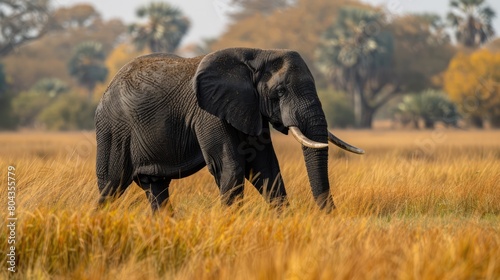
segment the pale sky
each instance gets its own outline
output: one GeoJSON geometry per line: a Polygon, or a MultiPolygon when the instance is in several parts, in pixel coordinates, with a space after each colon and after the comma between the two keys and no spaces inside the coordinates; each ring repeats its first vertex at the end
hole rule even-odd
{"type": "MultiPolygon", "coordinates": [[[[228,22],[225,13],[232,8],[229,4],[232,0],[167,0],[166,2],[178,7],[188,16],[191,21],[191,27],[189,32],[181,44],[198,42],[205,38],[212,38],[221,34],[228,22]]],[[[91,3],[101,14],[105,19],[120,18],[126,23],[137,21],[135,14],[136,8],[154,1],[134,0],[53,0],[54,6],[70,6],[77,3],[91,3]]],[[[361,0],[364,2],[374,5],[384,5],[390,13],[399,14],[403,13],[428,12],[436,13],[445,16],[449,9],[449,0],[361,0]]],[[[487,0],[488,5],[496,11],[497,15],[494,21],[494,27],[498,35],[500,32],[500,0],[487,0]]]]}

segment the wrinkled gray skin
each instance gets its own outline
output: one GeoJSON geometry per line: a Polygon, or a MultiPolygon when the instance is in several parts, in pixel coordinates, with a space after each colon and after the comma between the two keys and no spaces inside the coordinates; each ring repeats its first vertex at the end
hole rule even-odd
{"type": "MultiPolygon", "coordinates": [[[[167,54],[152,54],[137,58],[122,68],[110,84],[96,110],[97,162],[96,166],[101,205],[112,197],[119,196],[134,181],[145,190],[154,212],[168,201],[168,188],[171,180],[189,176],[207,165],[219,188],[224,203],[232,204],[236,198],[242,195],[244,180],[253,178],[252,183],[267,200],[279,204],[287,204],[286,193],[277,159],[270,138],[269,123],[283,133],[287,133],[290,126],[297,126],[308,139],[327,144],[328,134],[326,120],[318,98],[313,77],[305,63],[297,52],[285,50],[268,50],[235,48],[222,50],[197,58],[184,58],[167,54]]],[[[329,212],[335,207],[330,192],[328,177],[328,148],[315,149],[302,147],[313,196],[319,207],[329,212]]]]}

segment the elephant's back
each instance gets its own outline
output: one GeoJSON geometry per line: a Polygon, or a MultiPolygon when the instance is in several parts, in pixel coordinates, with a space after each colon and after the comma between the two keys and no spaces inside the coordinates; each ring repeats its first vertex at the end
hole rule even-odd
{"type": "MultiPolygon", "coordinates": [[[[184,58],[171,54],[161,53],[139,56],[121,68],[111,82],[100,103],[112,104],[111,106],[119,108],[125,114],[136,114],[149,113],[160,109],[175,110],[186,111],[185,106],[191,107],[196,104],[196,97],[191,83],[199,63],[203,57],[189,58],[184,58]]],[[[174,112],[178,115],[182,115],[182,112],[174,112]]],[[[104,104],[104,107],[109,106],[104,104]]]]}
{"type": "Polygon", "coordinates": [[[110,87],[124,88],[138,95],[149,94],[154,94],[159,92],[168,93],[186,83],[190,82],[196,71],[198,65],[203,57],[189,58],[183,58],[172,54],[156,53],[138,57],[133,60],[120,69],[116,76],[111,83],[110,87]]]}

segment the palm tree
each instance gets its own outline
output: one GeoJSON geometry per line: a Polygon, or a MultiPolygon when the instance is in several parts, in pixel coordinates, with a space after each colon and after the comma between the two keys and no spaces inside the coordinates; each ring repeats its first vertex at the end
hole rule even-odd
{"type": "Polygon", "coordinates": [[[495,16],[495,12],[490,7],[486,5],[484,0],[451,0],[450,4],[452,11],[448,13],[447,18],[451,27],[455,29],[455,34],[457,41],[467,47],[477,47],[486,42],[489,38],[493,37],[495,33],[492,25],[492,21],[495,16]]]}
{"type": "Polygon", "coordinates": [[[386,100],[378,99],[378,103],[373,100],[380,91],[380,86],[385,84],[379,81],[385,69],[389,68],[392,61],[393,49],[393,39],[391,34],[382,30],[384,18],[382,14],[375,11],[357,8],[343,8],[339,11],[337,22],[324,33],[322,43],[318,51],[318,63],[321,70],[332,76],[334,84],[352,95],[356,123],[358,127],[367,128],[371,127],[374,113],[386,100]]]}
{"type": "Polygon", "coordinates": [[[105,54],[101,43],[89,41],[90,42],[83,42],[75,48],[73,55],[68,63],[68,68],[70,75],[76,78],[78,82],[88,90],[88,97],[90,101],[92,98],[93,92],[98,82],[104,82],[108,74],[108,70],[104,64],[105,54]]]}
{"type": "Polygon", "coordinates": [[[129,31],[133,38],[133,40],[139,50],[143,50],[146,45],[153,52],[174,52],[189,29],[190,23],[180,10],[166,3],[160,3],[152,3],[147,6],[140,7],[136,13],[138,17],[142,19],[147,17],[148,21],[144,24],[133,24],[129,26],[129,31]]]}

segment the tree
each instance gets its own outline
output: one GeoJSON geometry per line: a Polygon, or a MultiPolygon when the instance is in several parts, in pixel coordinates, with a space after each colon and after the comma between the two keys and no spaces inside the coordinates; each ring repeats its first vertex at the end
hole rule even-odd
{"type": "MultiPolygon", "coordinates": [[[[387,101],[388,97],[376,100],[386,83],[381,83],[384,75],[392,65],[392,59],[394,46],[392,34],[380,29],[384,24],[384,15],[376,11],[356,8],[341,8],[336,23],[325,32],[323,42],[318,51],[318,63],[323,72],[330,72],[335,85],[341,89],[351,93],[353,97],[354,111],[357,126],[363,128],[370,128],[376,110],[387,101]]],[[[399,91],[397,87],[391,91],[399,91]]]]}
{"type": "Polygon", "coordinates": [[[129,32],[132,36],[134,42],[139,50],[143,50],[146,45],[153,52],[174,52],[179,45],[182,39],[189,29],[190,23],[180,10],[166,3],[157,2],[159,3],[151,3],[147,6],[140,7],[136,13],[140,19],[147,18],[147,22],[144,24],[133,24],[129,26],[129,32]]]}
{"type": "MultiPolygon", "coordinates": [[[[334,86],[345,92],[332,78],[332,70],[324,67],[327,62],[320,58],[321,47],[325,42],[324,36],[338,20],[340,11],[345,6],[371,11],[381,12],[368,5],[350,0],[297,0],[294,4],[266,15],[257,13],[233,22],[226,31],[217,41],[210,45],[211,51],[229,47],[281,48],[292,49],[298,51],[309,67],[314,77],[318,88],[322,89],[334,86]]],[[[455,51],[446,35],[443,24],[439,17],[434,15],[407,15],[393,18],[389,21],[383,20],[381,25],[368,25],[369,33],[374,37],[391,35],[393,39],[393,53],[389,66],[381,70],[377,80],[380,90],[374,93],[368,92],[367,96],[378,105],[371,117],[394,95],[404,92],[419,92],[427,88],[439,87],[439,80],[435,76],[445,70],[455,51]]]]}
{"type": "Polygon", "coordinates": [[[269,49],[278,48],[292,49],[298,51],[309,67],[315,78],[316,82],[319,87],[328,87],[328,83],[322,74],[315,66],[315,51],[319,44],[321,39],[321,35],[334,23],[338,12],[342,6],[349,5],[357,7],[368,7],[367,5],[350,0],[339,0],[335,1],[327,0],[297,0],[293,4],[282,10],[276,10],[269,14],[255,13],[253,15],[233,21],[229,26],[223,35],[219,37],[217,41],[210,45],[211,51],[229,47],[242,47],[265,48],[269,49]]]}
{"type": "Polygon", "coordinates": [[[8,54],[16,48],[28,42],[38,39],[47,33],[49,29],[51,16],[50,13],[49,0],[0,0],[0,57],[6,56],[8,54]]]}
{"type": "Polygon", "coordinates": [[[494,127],[500,127],[500,53],[492,53],[487,50],[479,50],[469,55],[460,53],[454,57],[444,75],[444,89],[449,95],[451,100],[457,103],[461,111],[471,124],[477,127],[483,127],[483,120],[489,119],[494,127]]]}
{"type": "Polygon", "coordinates": [[[419,91],[433,86],[434,76],[445,70],[449,60],[454,51],[451,47],[443,27],[436,16],[427,14],[421,15],[409,15],[395,18],[390,22],[385,21],[385,15],[373,9],[343,8],[339,13],[337,20],[323,35],[323,40],[317,51],[317,59],[320,69],[331,77],[334,86],[349,93],[353,96],[354,110],[358,127],[365,128],[371,128],[375,113],[394,96],[404,92],[419,91]]]}
{"type": "Polygon", "coordinates": [[[12,129],[15,125],[15,121],[13,117],[11,102],[12,102],[12,94],[8,90],[8,86],[3,64],[0,63],[0,130],[7,129],[12,129]]]}
{"type": "Polygon", "coordinates": [[[449,24],[455,31],[455,36],[458,42],[459,42],[466,47],[475,48],[486,42],[489,38],[493,37],[495,33],[492,25],[492,21],[495,16],[495,12],[490,7],[486,5],[484,0],[451,0],[450,4],[452,11],[448,13],[447,17],[449,24]]]}
{"type": "Polygon", "coordinates": [[[88,99],[91,100],[97,83],[104,82],[108,74],[108,70],[104,64],[105,54],[102,49],[102,44],[95,42],[84,42],[76,47],[73,55],[68,63],[68,68],[70,75],[76,78],[78,82],[88,90],[88,99]]]}
{"type": "MultiPolygon", "coordinates": [[[[34,41],[19,48],[14,52],[2,58],[2,61],[9,76],[11,92],[16,93],[27,91],[38,81],[46,77],[52,77],[64,81],[70,86],[75,86],[76,82],[72,82],[72,78],[69,74],[67,67],[67,63],[73,55],[74,47],[86,41],[94,41],[102,43],[104,53],[110,53],[123,37],[127,30],[126,26],[119,20],[114,19],[106,21],[97,16],[92,16],[87,19],[83,27],[79,27],[76,23],[67,25],[62,24],[65,21],[54,15],[52,24],[57,24],[57,29],[50,29],[50,35],[44,36],[34,41]]],[[[63,9],[73,9],[71,7],[63,9]]],[[[57,15],[58,11],[53,12],[57,15]]]]}

